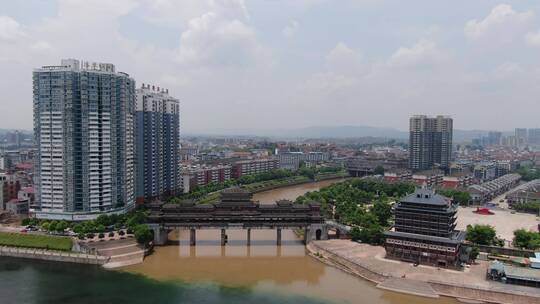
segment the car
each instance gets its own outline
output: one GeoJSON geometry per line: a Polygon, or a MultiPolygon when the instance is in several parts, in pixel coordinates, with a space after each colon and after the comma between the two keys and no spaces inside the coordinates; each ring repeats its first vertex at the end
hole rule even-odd
{"type": "Polygon", "coordinates": [[[24,233],[26,233],[30,230],[24,229],[23,229],[19,232],[24,233]]]}
{"type": "Polygon", "coordinates": [[[498,202],[502,202],[501,203],[505,201],[506,200],[502,199],[498,202]]]}

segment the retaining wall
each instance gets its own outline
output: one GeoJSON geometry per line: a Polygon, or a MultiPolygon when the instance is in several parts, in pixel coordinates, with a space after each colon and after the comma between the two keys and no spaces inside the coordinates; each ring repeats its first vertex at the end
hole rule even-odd
{"type": "MultiPolygon", "coordinates": [[[[501,290],[493,289],[477,286],[464,286],[442,282],[432,281],[426,281],[434,290],[438,294],[442,296],[447,296],[457,298],[474,300],[493,303],[516,304],[525,304],[540,303],[540,297],[517,290],[509,290],[513,288],[508,285],[509,291],[502,290],[507,286],[501,287],[501,290]]],[[[391,274],[381,273],[365,265],[358,264],[339,255],[322,248],[314,243],[310,243],[307,247],[313,254],[318,253],[322,254],[330,263],[343,270],[361,277],[375,283],[380,283],[392,276],[391,274]]]]}
{"type": "Polygon", "coordinates": [[[109,258],[104,256],[86,254],[80,253],[55,251],[38,249],[1,246],[0,249],[0,256],[5,256],[9,257],[33,259],[61,262],[77,263],[82,264],[102,265],[108,262],[109,258]]]}

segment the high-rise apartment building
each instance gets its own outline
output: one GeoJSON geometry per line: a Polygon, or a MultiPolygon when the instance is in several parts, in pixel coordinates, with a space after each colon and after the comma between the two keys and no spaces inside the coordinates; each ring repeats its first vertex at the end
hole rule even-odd
{"type": "Polygon", "coordinates": [[[527,129],[523,128],[517,128],[516,127],[515,132],[516,145],[520,146],[528,144],[527,143],[527,129]]]}
{"type": "Polygon", "coordinates": [[[532,129],[528,129],[528,143],[537,145],[540,144],[540,128],[530,128],[532,129]]]}
{"type": "Polygon", "coordinates": [[[33,71],[34,141],[37,150],[35,160],[35,190],[36,208],[35,213],[38,218],[46,218],[75,220],[92,219],[103,213],[121,213],[134,207],[135,197],[134,149],[135,105],[135,82],[128,74],[116,72],[113,64],[81,62],[73,59],[66,59],[57,66],[44,66],[33,71]]]}
{"type": "Polygon", "coordinates": [[[151,201],[155,199],[164,198],[179,193],[181,186],[181,180],[179,164],[179,127],[180,119],[179,100],[169,95],[167,90],[158,87],[143,84],[141,88],[137,90],[136,142],[137,176],[137,202],[151,201]]]}
{"type": "Polygon", "coordinates": [[[502,132],[495,131],[491,131],[489,132],[488,133],[487,140],[487,144],[492,145],[499,145],[501,144],[502,132]]]}
{"type": "Polygon", "coordinates": [[[442,116],[430,117],[423,115],[416,115],[410,118],[409,158],[409,168],[414,171],[431,169],[437,167],[444,169],[448,168],[451,160],[452,152],[453,118],[442,116]]]}

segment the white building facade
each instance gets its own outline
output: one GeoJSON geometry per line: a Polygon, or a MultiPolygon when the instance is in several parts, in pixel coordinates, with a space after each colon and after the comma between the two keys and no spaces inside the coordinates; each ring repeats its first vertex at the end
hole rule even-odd
{"type": "Polygon", "coordinates": [[[124,212],[133,208],[135,201],[135,169],[134,165],[135,125],[135,81],[124,73],[116,72],[113,64],[81,62],[73,59],[63,60],[59,66],[47,66],[34,70],[33,76],[34,110],[34,140],[37,150],[35,160],[35,174],[34,179],[37,209],[33,211],[38,218],[77,220],[92,219],[101,214],[124,212]]]}

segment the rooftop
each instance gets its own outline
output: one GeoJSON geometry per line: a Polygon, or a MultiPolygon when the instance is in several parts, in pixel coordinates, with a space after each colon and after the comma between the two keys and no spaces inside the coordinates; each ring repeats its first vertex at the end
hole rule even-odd
{"type": "Polygon", "coordinates": [[[445,206],[450,204],[449,199],[445,197],[435,193],[433,189],[421,188],[423,189],[418,189],[413,193],[401,199],[401,202],[410,203],[422,204],[440,206],[445,206]]]}

